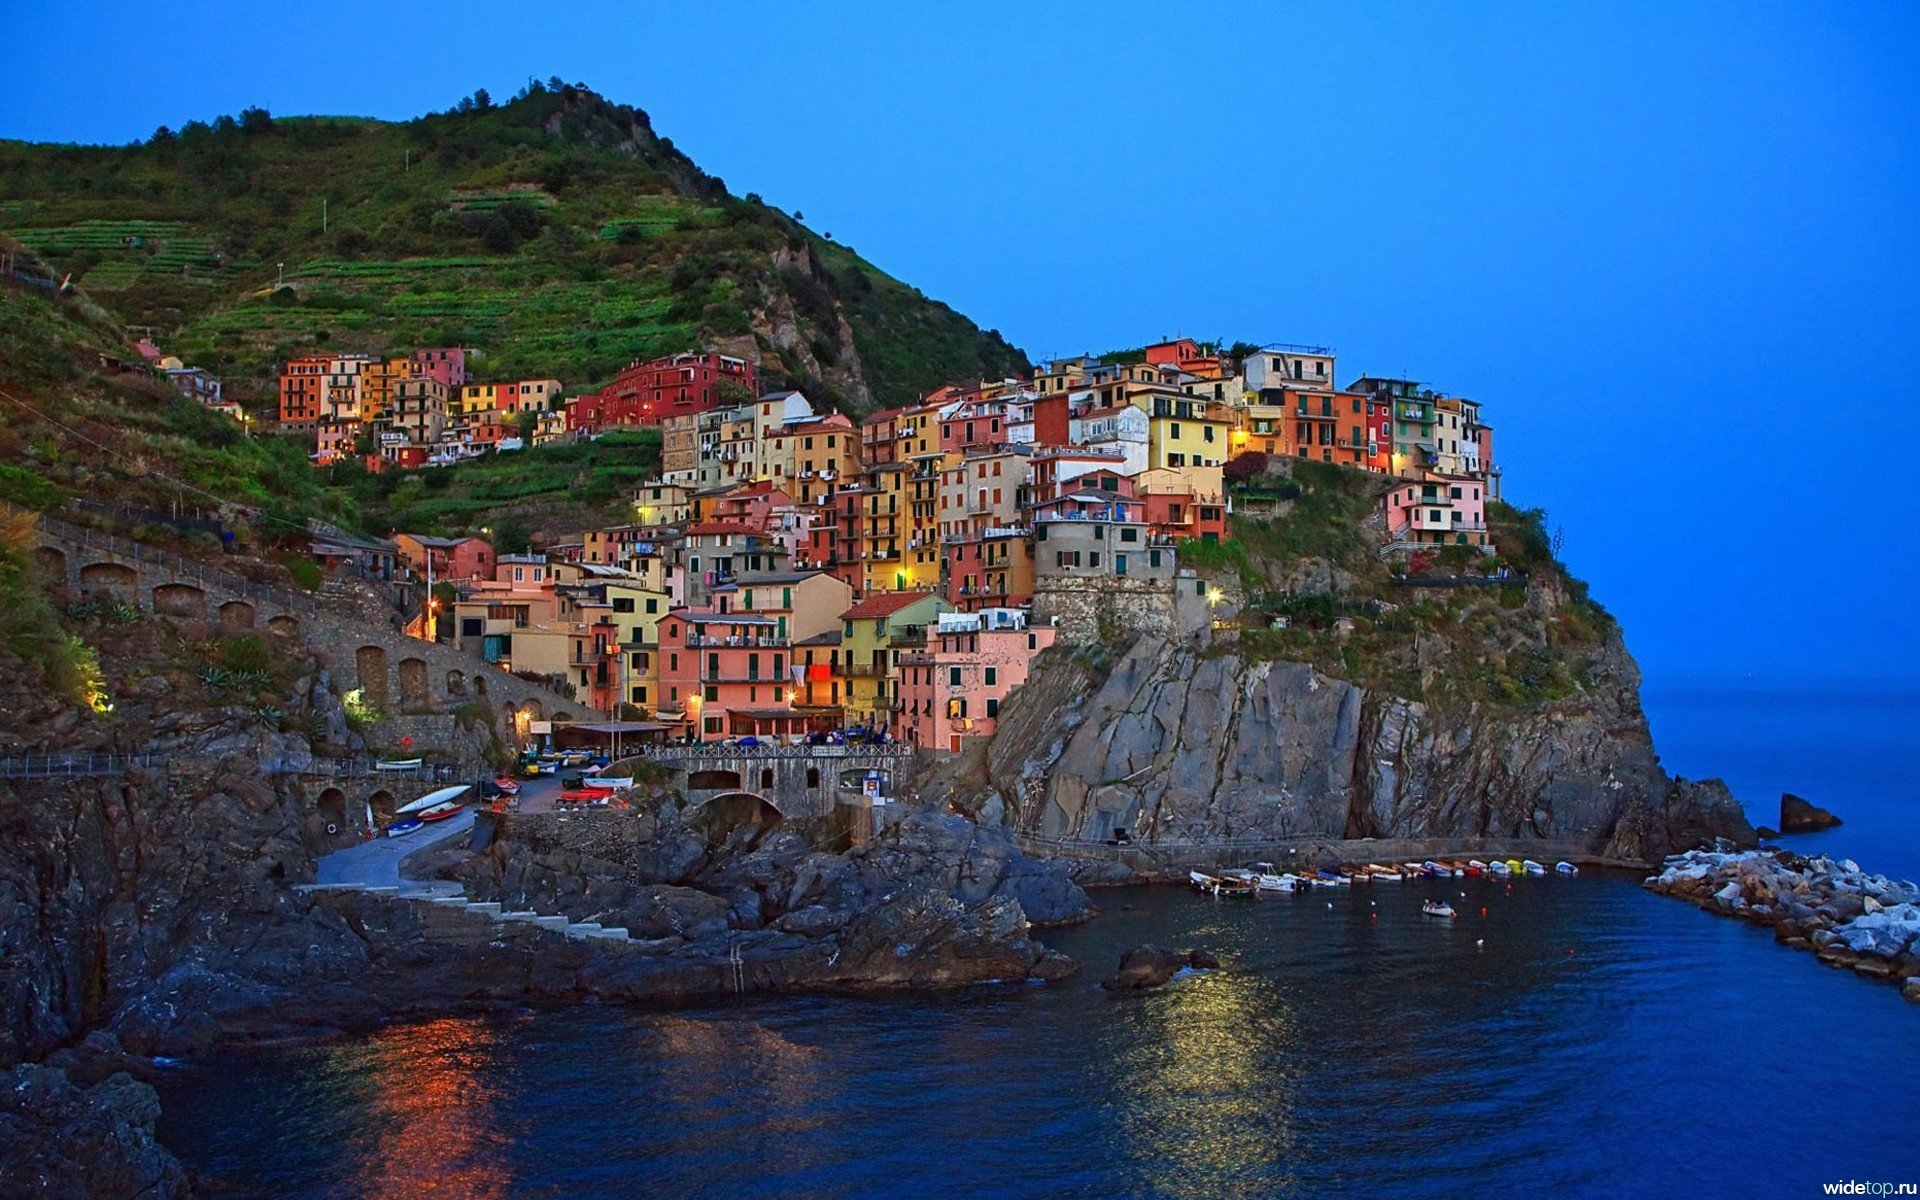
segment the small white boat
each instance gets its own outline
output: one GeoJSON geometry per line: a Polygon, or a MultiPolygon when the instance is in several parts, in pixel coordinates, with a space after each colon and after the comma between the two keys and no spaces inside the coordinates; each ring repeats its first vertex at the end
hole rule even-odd
{"type": "Polygon", "coordinates": [[[1442,878],[1451,877],[1452,873],[1451,869],[1445,865],[1435,860],[1426,860],[1422,865],[1424,870],[1433,876],[1442,878]]]}
{"type": "Polygon", "coordinates": [[[632,788],[634,780],[632,776],[618,777],[596,776],[582,779],[582,787],[597,790],[615,790],[632,788]]]}
{"type": "Polygon", "coordinates": [[[1422,903],[1422,911],[1424,915],[1445,918],[1453,918],[1457,916],[1456,912],[1447,902],[1429,900],[1422,903]]]}
{"type": "Polygon", "coordinates": [[[1578,868],[1574,865],[1565,861],[1556,862],[1555,871],[1560,874],[1566,876],[1577,876],[1579,872],[1578,868]]]}
{"type": "Polygon", "coordinates": [[[396,815],[401,815],[421,812],[454,800],[471,789],[471,785],[462,784],[436,790],[420,797],[396,809],[396,815]]]}
{"type": "Polygon", "coordinates": [[[422,822],[416,817],[405,817],[390,824],[385,831],[385,836],[391,838],[405,836],[416,832],[423,827],[422,822]]]}
{"type": "Polygon", "coordinates": [[[1508,877],[1511,873],[1511,868],[1504,860],[1494,860],[1487,865],[1488,872],[1497,877],[1508,877]]]}
{"type": "Polygon", "coordinates": [[[1286,892],[1296,891],[1296,884],[1291,876],[1271,873],[1264,873],[1256,876],[1256,885],[1259,891],[1286,892]]]}
{"type": "Polygon", "coordinates": [[[1405,877],[1402,872],[1389,867],[1378,865],[1371,865],[1367,868],[1374,881],[1392,882],[1400,881],[1405,877]]]}
{"type": "Polygon", "coordinates": [[[1523,868],[1528,875],[1533,876],[1543,876],[1547,873],[1544,865],[1535,861],[1530,859],[1525,859],[1522,864],[1523,868]]]}
{"type": "Polygon", "coordinates": [[[1476,859],[1471,859],[1467,864],[1469,871],[1478,874],[1483,874],[1487,872],[1489,868],[1487,863],[1476,859]]]}
{"type": "Polygon", "coordinates": [[[416,757],[408,759],[377,759],[373,765],[375,770],[392,771],[417,769],[423,765],[424,759],[416,757]]]}

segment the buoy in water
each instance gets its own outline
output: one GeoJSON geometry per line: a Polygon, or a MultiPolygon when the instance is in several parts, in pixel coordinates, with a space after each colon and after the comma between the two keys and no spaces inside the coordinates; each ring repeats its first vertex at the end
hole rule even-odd
{"type": "Polygon", "coordinates": [[[1484,939],[1482,938],[1476,940],[1476,948],[1479,949],[1484,948],[1484,939]]]}
{"type": "Polygon", "coordinates": [[[1483,905],[1480,910],[1480,914],[1483,918],[1487,916],[1487,908],[1483,905]]]}

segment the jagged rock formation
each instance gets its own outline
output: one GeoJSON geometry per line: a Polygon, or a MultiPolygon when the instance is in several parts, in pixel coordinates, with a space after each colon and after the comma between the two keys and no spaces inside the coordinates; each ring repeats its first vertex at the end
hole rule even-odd
{"type": "Polygon", "coordinates": [[[1162,640],[1137,642],[1101,672],[1086,654],[1057,653],[1009,703],[980,770],[1015,826],[1042,836],[1103,839],[1124,828],[1137,842],[1200,843],[1231,839],[1338,838],[1504,838],[1579,843],[1606,855],[1654,862],[1674,848],[1725,835],[1751,842],[1752,831],[1722,785],[1674,783],[1659,766],[1637,697],[1638,672],[1616,637],[1606,648],[1610,681],[1557,702],[1521,709],[1474,703],[1436,707],[1333,679],[1304,663],[1250,660],[1162,640]]]}

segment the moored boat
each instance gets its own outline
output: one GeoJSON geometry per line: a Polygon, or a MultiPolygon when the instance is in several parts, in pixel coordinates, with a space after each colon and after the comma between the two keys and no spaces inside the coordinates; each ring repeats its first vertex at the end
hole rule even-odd
{"type": "Polygon", "coordinates": [[[1556,863],[1555,868],[1556,872],[1565,876],[1576,876],[1580,873],[1578,867],[1566,861],[1561,861],[1556,863]]]}
{"type": "Polygon", "coordinates": [[[374,770],[385,771],[396,771],[417,769],[423,765],[424,759],[416,757],[405,759],[378,759],[373,763],[374,770]]]}
{"type": "Polygon", "coordinates": [[[509,775],[504,774],[496,777],[493,781],[494,786],[501,794],[514,795],[520,791],[520,783],[509,775]]]}
{"type": "Polygon", "coordinates": [[[436,790],[426,794],[396,809],[396,815],[419,814],[452,801],[470,790],[471,785],[462,784],[436,790]]]}
{"type": "Polygon", "coordinates": [[[1502,860],[1493,860],[1487,864],[1487,871],[1496,878],[1505,878],[1510,876],[1512,872],[1508,863],[1502,860]]]}
{"type": "Polygon", "coordinates": [[[1523,860],[1522,866],[1527,874],[1533,876],[1543,876],[1547,873],[1544,865],[1531,859],[1523,860]]]}
{"type": "Polygon", "coordinates": [[[1443,863],[1431,859],[1425,861],[1422,865],[1425,872],[1434,877],[1444,878],[1451,877],[1452,873],[1451,869],[1443,863]]]}
{"type": "Polygon", "coordinates": [[[1405,876],[1398,870],[1390,867],[1377,864],[1372,864],[1367,869],[1375,881],[1393,882],[1402,880],[1405,876]]]}
{"type": "Polygon", "coordinates": [[[433,822],[449,818],[461,811],[462,806],[456,801],[449,800],[417,812],[418,819],[423,822],[433,822]]]}
{"type": "Polygon", "coordinates": [[[1425,915],[1444,918],[1453,918],[1457,916],[1456,912],[1447,902],[1429,900],[1422,903],[1422,911],[1425,915]]]}
{"type": "Polygon", "coordinates": [[[1511,874],[1518,875],[1524,874],[1526,871],[1525,863],[1521,860],[1509,859],[1505,861],[1505,866],[1511,874]]]}
{"type": "Polygon", "coordinates": [[[585,788],[600,790],[616,790],[632,787],[634,781],[632,776],[617,777],[595,776],[582,779],[582,783],[585,788]]]}
{"type": "Polygon", "coordinates": [[[1467,865],[1467,871],[1470,876],[1479,876],[1485,874],[1488,870],[1488,864],[1479,860],[1475,859],[1469,861],[1467,865]]]}
{"type": "Polygon", "coordinates": [[[1280,874],[1272,863],[1261,862],[1251,864],[1247,870],[1258,892],[1290,892],[1295,890],[1295,885],[1290,876],[1280,874]]]}
{"type": "Polygon", "coordinates": [[[1400,865],[1402,872],[1408,878],[1420,878],[1431,877],[1432,873],[1427,867],[1419,863],[1409,862],[1400,865]]]}
{"type": "Polygon", "coordinates": [[[385,829],[385,837],[399,837],[408,835],[416,832],[423,827],[421,821],[414,817],[406,817],[392,823],[385,829]]]}

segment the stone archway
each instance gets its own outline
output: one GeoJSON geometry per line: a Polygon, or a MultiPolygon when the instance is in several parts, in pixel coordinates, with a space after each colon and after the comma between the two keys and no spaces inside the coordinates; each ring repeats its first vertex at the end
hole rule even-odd
{"type": "Polygon", "coordinates": [[[251,603],[241,600],[231,600],[219,605],[218,614],[223,631],[229,634],[237,634],[250,632],[255,628],[256,611],[251,603]]]}
{"type": "Polygon", "coordinates": [[[402,711],[413,712],[432,708],[432,699],[427,665],[423,659],[410,657],[400,661],[397,666],[399,701],[402,711]]]}
{"type": "Polygon", "coordinates": [[[151,592],[152,609],[155,613],[178,618],[204,620],[208,614],[208,603],[206,591],[198,587],[177,582],[162,584],[154,587],[151,592]]]}
{"type": "Polygon", "coordinates": [[[67,583],[67,569],[68,563],[66,553],[57,547],[41,546],[33,552],[33,563],[37,572],[43,579],[55,582],[61,587],[65,587],[67,583]]]}
{"type": "Polygon", "coordinates": [[[705,769],[691,772],[688,777],[686,786],[689,790],[698,791],[727,789],[734,790],[740,789],[744,782],[739,772],[731,770],[717,769],[705,769]]]}
{"type": "Polygon", "coordinates": [[[347,797],[339,787],[328,787],[321,792],[316,803],[316,808],[325,824],[329,836],[337,836],[347,833],[350,823],[347,808],[347,797]]]}
{"type": "Polygon", "coordinates": [[[467,676],[463,671],[456,669],[447,671],[446,682],[446,690],[449,697],[456,698],[464,698],[468,695],[467,676]]]}
{"type": "Polygon", "coordinates": [[[365,644],[356,650],[356,682],[365,702],[383,709],[389,705],[389,693],[387,653],[383,647],[365,644]]]}
{"type": "Polygon", "coordinates": [[[267,623],[269,631],[275,635],[286,638],[296,638],[299,633],[299,624],[298,619],[292,616],[283,614],[270,618],[267,623]]]}
{"type": "Polygon", "coordinates": [[[382,827],[394,820],[397,803],[392,793],[385,789],[378,789],[369,796],[367,803],[371,810],[376,829],[382,827]]]}
{"type": "Polygon", "coordinates": [[[131,568],[115,562],[97,562],[85,565],[81,568],[79,578],[82,589],[87,592],[112,595],[118,598],[129,600],[134,599],[138,581],[138,573],[131,568]]]}
{"type": "Polygon", "coordinates": [[[718,795],[694,807],[687,815],[689,825],[704,832],[710,843],[716,843],[732,838],[745,831],[751,844],[782,823],[784,818],[778,807],[759,793],[737,790],[718,795]]]}

